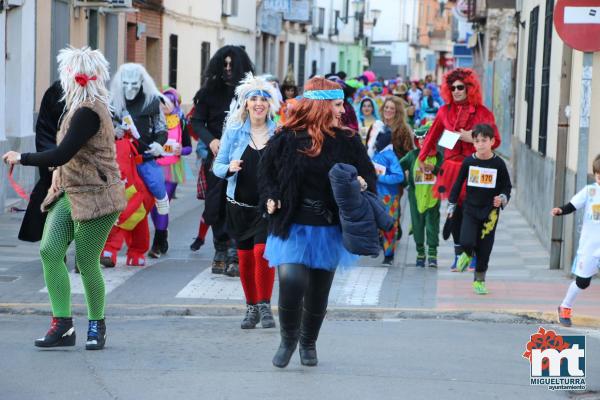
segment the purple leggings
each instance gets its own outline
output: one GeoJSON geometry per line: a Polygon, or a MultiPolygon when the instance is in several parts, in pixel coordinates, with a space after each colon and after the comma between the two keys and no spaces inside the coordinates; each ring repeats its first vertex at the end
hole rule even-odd
{"type": "MultiPolygon", "coordinates": [[[[169,220],[169,214],[163,215],[158,214],[156,207],[153,207],[151,213],[152,220],[154,224],[156,230],[165,230],[168,228],[169,220]]],[[[165,181],[165,186],[168,198],[171,200],[177,186],[177,183],[173,182],[165,181]]]]}

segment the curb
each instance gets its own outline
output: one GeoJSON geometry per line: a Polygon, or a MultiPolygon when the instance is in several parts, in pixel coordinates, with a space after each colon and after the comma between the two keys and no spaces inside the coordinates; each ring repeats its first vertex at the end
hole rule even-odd
{"type": "MultiPolygon", "coordinates": [[[[493,309],[485,310],[466,309],[462,311],[437,309],[403,308],[380,308],[336,307],[328,307],[328,319],[356,321],[427,319],[460,320],[505,323],[535,323],[558,324],[556,313],[514,309],[493,309]]],[[[244,312],[246,306],[239,304],[108,304],[107,309],[107,314],[117,317],[122,316],[155,316],[159,317],[182,316],[226,317],[238,316],[244,312]]],[[[51,315],[49,303],[0,303],[0,315],[51,315]]],[[[600,328],[600,318],[589,316],[581,315],[572,317],[574,327],[600,328]]],[[[73,304],[73,315],[86,316],[86,304],[73,304]]],[[[273,311],[277,313],[277,307],[273,305],[273,311]]]]}

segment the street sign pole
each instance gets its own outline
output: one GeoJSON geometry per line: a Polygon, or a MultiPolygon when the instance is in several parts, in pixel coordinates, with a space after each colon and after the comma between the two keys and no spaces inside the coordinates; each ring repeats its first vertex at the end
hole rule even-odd
{"type": "MultiPolygon", "coordinates": [[[[576,182],[576,189],[577,191],[587,185],[588,169],[589,135],[590,118],[592,73],[593,69],[593,52],[584,52],[583,59],[583,64],[581,93],[579,134],[576,182]]],[[[576,226],[581,226],[584,214],[584,210],[578,210],[576,216],[576,226]]],[[[578,231],[574,232],[575,239],[574,243],[578,246],[578,231]]]]}

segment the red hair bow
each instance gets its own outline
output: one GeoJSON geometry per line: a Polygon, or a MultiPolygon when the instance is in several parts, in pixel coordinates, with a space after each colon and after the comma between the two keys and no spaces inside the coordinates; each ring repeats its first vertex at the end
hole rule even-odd
{"type": "Polygon", "coordinates": [[[83,73],[79,73],[74,76],[75,80],[81,87],[85,87],[90,80],[95,80],[97,79],[96,76],[91,76],[91,77],[83,73]]]}

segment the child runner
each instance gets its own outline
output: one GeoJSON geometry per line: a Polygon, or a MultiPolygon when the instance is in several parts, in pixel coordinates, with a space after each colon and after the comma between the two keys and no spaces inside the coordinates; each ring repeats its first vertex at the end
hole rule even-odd
{"type": "Polygon", "coordinates": [[[408,197],[411,215],[413,237],[415,241],[417,253],[416,267],[425,267],[426,262],[425,249],[425,234],[427,234],[427,244],[428,248],[427,255],[428,267],[437,268],[437,249],[439,242],[440,200],[434,196],[433,189],[443,158],[442,153],[434,149],[428,154],[425,163],[434,167],[430,173],[421,170],[418,160],[419,153],[432,122],[430,121],[425,125],[415,129],[415,142],[417,149],[411,151],[400,160],[403,171],[408,171],[408,197]]]}
{"type": "Polygon", "coordinates": [[[564,326],[572,326],[571,315],[572,305],[579,292],[589,287],[592,277],[597,273],[600,266],[600,155],[597,155],[593,163],[593,172],[595,176],[595,183],[586,186],[573,197],[570,202],[561,207],[553,208],[551,212],[553,216],[566,215],[583,208],[585,212],[574,271],[575,279],[568,288],[566,295],[558,309],[559,322],[564,326]]]}
{"type": "Polygon", "coordinates": [[[404,174],[394,150],[392,142],[392,133],[388,126],[379,132],[375,141],[375,154],[371,157],[377,174],[377,191],[387,210],[389,215],[394,219],[394,226],[389,232],[381,232],[384,255],[383,265],[392,265],[396,247],[396,239],[399,223],[399,207],[400,195],[399,184],[404,181],[404,174]]]}
{"type": "Polygon", "coordinates": [[[494,143],[494,130],[490,124],[479,124],[474,127],[472,134],[473,141],[476,151],[473,155],[464,159],[457,179],[454,184],[449,198],[448,217],[451,218],[464,183],[466,182],[466,197],[463,204],[463,218],[460,231],[460,243],[464,250],[457,262],[457,270],[462,273],[470,263],[473,256],[477,255],[477,261],[474,277],[473,288],[476,294],[488,294],[485,284],[485,274],[488,268],[489,258],[493,247],[495,232],[499,215],[499,208],[504,208],[509,200],[512,186],[507,168],[503,160],[491,150],[494,143]]]}

